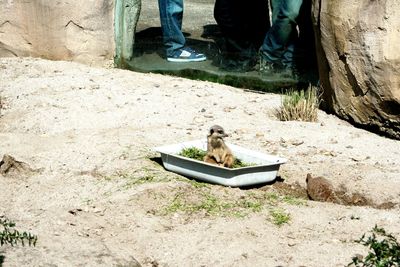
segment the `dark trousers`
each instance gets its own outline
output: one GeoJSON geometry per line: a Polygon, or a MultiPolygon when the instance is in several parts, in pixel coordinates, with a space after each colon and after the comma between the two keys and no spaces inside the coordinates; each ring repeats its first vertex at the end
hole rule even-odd
{"type": "Polygon", "coordinates": [[[215,0],[214,17],[225,40],[225,46],[222,48],[224,57],[233,60],[239,61],[256,60],[257,56],[257,52],[263,41],[266,33],[270,26],[269,18],[268,1],[264,0],[249,0],[245,1],[241,0],[215,0]]]}

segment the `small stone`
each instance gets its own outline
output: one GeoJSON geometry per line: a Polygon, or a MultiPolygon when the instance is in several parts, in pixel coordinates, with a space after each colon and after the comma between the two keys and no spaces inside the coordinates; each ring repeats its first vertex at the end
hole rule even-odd
{"type": "Polygon", "coordinates": [[[260,138],[264,137],[264,134],[262,133],[256,133],[256,137],[259,138],[260,138]]]}
{"type": "Polygon", "coordinates": [[[304,144],[304,141],[297,140],[293,140],[292,142],[291,140],[291,144],[295,146],[298,146],[304,144]]]}
{"type": "Polygon", "coordinates": [[[254,112],[248,110],[244,110],[244,111],[246,114],[251,116],[255,114],[254,112]]]}

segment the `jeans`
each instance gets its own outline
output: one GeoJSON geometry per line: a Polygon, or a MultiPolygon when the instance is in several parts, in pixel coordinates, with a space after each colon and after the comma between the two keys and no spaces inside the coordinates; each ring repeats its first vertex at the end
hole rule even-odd
{"type": "Polygon", "coordinates": [[[181,30],[182,29],[183,7],[183,0],[158,0],[159,6],[160,17],[161,25],[163,36],[163,40],[166,50],[167,56],[172,56],[175,51],[184,47],[186,42],[185,38],[181,30]]]}
{"type": "Polygon", "coordinates": [[[293,63],[294,42],[298,37],[296,26],[297,24],[296,20],[299,15],[300,10],[303,0],[271,0],[272,8],[272,25],[266,35],[263,43],[260,49],[260,53],[263,58],[270,62],[277,63],[286,67],[292,67],[293,63]]]}

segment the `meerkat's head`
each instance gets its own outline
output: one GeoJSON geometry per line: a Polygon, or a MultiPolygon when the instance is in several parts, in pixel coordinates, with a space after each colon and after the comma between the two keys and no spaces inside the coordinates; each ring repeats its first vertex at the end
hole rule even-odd
{"type": "Polygon", "coordinates": [[[225,132],[223,128],[221,126],[217,125],[213,125],[210,129],[209,132],[208,137],[210,137],[218,139],[223,139],[223,138],[228,136],[225,132]]]}

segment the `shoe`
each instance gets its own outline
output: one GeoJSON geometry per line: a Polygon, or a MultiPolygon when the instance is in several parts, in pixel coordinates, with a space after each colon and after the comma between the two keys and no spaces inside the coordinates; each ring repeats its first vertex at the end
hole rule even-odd
{"type": "Polygon", "coordinates": [[[260,55],[259,58],[259,68],[258,68],[261,73],[269,73],[278,72],[283,69],[283,66],[280,64],[267,60],[264,56],[260,55]]]}
{"type": "Polygon", "coordinates": [[[221,61],[220,68],[221,70],[231,72],[248,72],[254,70],[255,64],[254,62],[249,59],[245,60],[242,60],[224,59],[221,61]]]}
{"type": "Polygon", "coordinates": [[[197,62],[206,60],[206,56],[203,54],[195,52],[194,50],[188,47],[180,49],[176,51],[175,51],[173,55],[167,57],[167,61],[174,62],[197,62]]]}
{"type": "Polygon", "coordinates": [[[286,67],[280,71],[280,75],[284,78],[290,78],[288,79],[298,80],[299,78],[299,77],[298,73],[296,69],[292,67],[286,67]]]}

